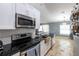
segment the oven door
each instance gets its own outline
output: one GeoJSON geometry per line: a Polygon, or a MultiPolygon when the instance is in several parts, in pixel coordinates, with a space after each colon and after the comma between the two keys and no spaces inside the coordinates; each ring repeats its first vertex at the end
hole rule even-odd
{"type": "Polygon", "coordinates": [[[23,15],[19,14],[16,14],[16,27],[23,27],[34,28],[35,26],[35,19],[34,18],[23,15]]]}

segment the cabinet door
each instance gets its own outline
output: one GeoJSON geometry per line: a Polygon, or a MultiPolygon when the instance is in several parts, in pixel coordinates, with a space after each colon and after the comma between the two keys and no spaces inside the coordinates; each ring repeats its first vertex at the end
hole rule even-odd
{"type": "Polygon", "coordinates": [[[27,6],[25,4],[21,3],[16,3],[16,13],[22,14],[27,16],[29,12],[28,13],[27,6]]]}
{"type": "Polygon", "coordinates": [[[44,56],[46,52],[46,48],[44,42],[44,40],[40,42],[40,55],[43,56],[44,56]]]}
{"type": "Polygon", "coordinates": [[[24,4],[26,5],[26,9],[28,13],[28,16],[35,18],[36,23],[36,27],[35,25],[36,29],[39,29],[40,27],[40,11],[35,8],[31,5],[29,4],[24,4]]]}
{"type": "Polygon", "coordinates": [[[1,3],[0,6],[0,29],[15,29],[15,4],[7,3],[1,3]]]}
{"type": "Polygon", "coordinates": [[[49,39],[49,41],[45,43],[45,41],[44,40],[40,42],[40,55],[43,56],[46,54],[51,47],[51,39],[49,39]]]}
{"type": "Polygon", "coordinates": [[[25,4],[26,9],[28,13],[28,17],[29,16],[34,18],[33,13],[34,13],[33,8],[34,10],[34,7],[27,3],[28,4],[25,4]]]}
{"type": "Polygon", "coordinates": [[[35,18],[36,22],[36,29],[39,29],[40,27],[40,11],[35,8],[32,8],[33,17],[35,18]]]}
{"type": "Polygon", "coordinates": [[[39,29],[40,27],[40,13],[37,9],[36,11],[35,9],[34,16],[36,20],[36,29],[39,29]]]}

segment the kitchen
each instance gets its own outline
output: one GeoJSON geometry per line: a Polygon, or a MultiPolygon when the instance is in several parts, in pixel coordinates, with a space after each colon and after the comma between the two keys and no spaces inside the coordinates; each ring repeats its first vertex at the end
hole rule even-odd
{"type": "MultiPolygon", "coordinates": [[[[79,30],[78,29],[77,27],[76,29],[73,26],[71,27],[75,29],[72,29],[70,28],[70,24],[73,25],[73,24],[70,23],[73,23],[72,19],[74,19],[74,17],[71,17],[70,19],[71,14],[76,13],[74,12],[79,11],[78,9],[79,5],[78,3],[59,3],[61,4],[55,3],[3,3],[1,4],[0,2],[0,21],[1,19],[0,26],[0,56],[47,56],[48,52],[58,43],[55,42],[57,37],[58,36],[62,37],[64,39],[63,37],[67,37],[74,40],[75,41],[76,41],[76,37],[74,36],[74,32],[78,37],[78,34],[76,30],[79,30]],[[72,13],[70,12],[74,9],[75,9],[72,13]],[[56,20],[53,20],[54,19],[56,20]]],[[[74,26],[76,27],[75,24],[74,26]]],[[[74,53],[73,51],[72,53],[74,53]]],[[[79,55],[78,53],[77,55],[79,55]]]]}
{"type": "Polygon", "coordinates": [[[41,54],[40,52],[43,52],[41,51],[43,50],[39,51],[40,49],[44,49],[42,45],[41,44],[45,43],[43,42],[41,43],[39,42],[43,40],[44,41],[41,37],[37,36],[35,39],[35,30],[39,29],[40,25],[40,11],[35,8],[31,5],[27,3],[2,3],[4,4],[0,4],[1,7],[0,8],[1,19],[0,26],[0,55],[5,56],[13,56],[11,55],[16,56],[21,56],[25,55],[30,56],[35,56],[33,55],[39,56],[40,54],[43,55],[51,48],[51,38],[49,38],[50,40],[47,47],[46,48],[47,51],[45,53],[41,54]]]}

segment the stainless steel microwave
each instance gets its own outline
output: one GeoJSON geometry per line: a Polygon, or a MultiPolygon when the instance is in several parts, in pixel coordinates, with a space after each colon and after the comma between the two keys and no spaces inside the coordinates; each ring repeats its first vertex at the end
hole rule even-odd
{"type": "Polygon", "coordinates": [[[15,26],[18,28],[35,28],[35,18],[34,18],[20,14],[16,14],[16,15],[15,19],[16,17],[15,26]]]}

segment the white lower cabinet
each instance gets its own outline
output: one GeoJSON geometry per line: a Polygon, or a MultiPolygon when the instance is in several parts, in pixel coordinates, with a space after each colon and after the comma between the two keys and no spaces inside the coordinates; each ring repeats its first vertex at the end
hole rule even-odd
{"type": "Polygon", "coordinates": [[[49,41],[45,43],[45,40],[42,40],[40,43],[40,55],[42,56],[46,55],[46,54],[51,47],[51,39],[49,39],[49,41]]]}

